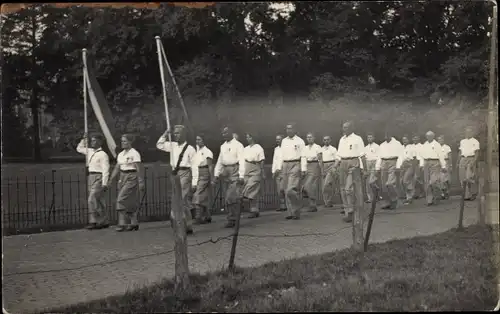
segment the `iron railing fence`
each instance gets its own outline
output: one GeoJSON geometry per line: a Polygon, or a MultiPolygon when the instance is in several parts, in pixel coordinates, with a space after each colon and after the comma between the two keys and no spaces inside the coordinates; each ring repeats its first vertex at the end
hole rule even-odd
{"type": "MultiPolygon", "coordinates": [[[[52,230],[61,230],[81,227],[88,222],[88,210],[87,201],[88,193],[84,167],[74,168],[68,170],[50,170],[36,174],[24,175],[19,173],[6,177],[2,177],[2,226],[5,234],[29,233],[52,230]]],[[[140,216],[141,221],[154,221],[169,220],[171,192],[168,167],[155,165],[145,165],[145,193],[138,196],[141,201],[140,216]]],[[[267,179],[262,182],[259,206],[261,210],[276,209],[279,205],[279,199],[276,186],[271,174],[271,166],[266,166],[267,179]]],[[[212,188],[212,214],[220,214],[224,206],[224,193],[225,187],[221,183],[212,188]]],[[[115,184],[108,191],[106,197],[106,206],[111,223],[116,222],[117,218],[115,203],[117,193],[115,184]]],[[[335,204],[341,204],[340,194],[337,188],[334,198],[335,204]]],[[[453,186],[456,191],[459,186],[455,173],[453,177],[453,186]]],[[[322,192],[318,194],[322,201],[322,192]]],[[[322,190],[321,181],[318,188],[322,190]]]]}
{"type": "MultiPolygon", "coordinates": [[[[51,170],[31,175],[16,174],[9,177],[2,177],[2,226],[5,234],[37,232],[45,230],[59,230],[76,228],[86,224],[88,219],[88,208],[87,203],[88,193],[84,167],[74,168],[69,171],[51,170]]],[[[171,191],[168,167],[163,166],[145,166],[145,189],[144,194],[138,196],[141,201],[140,215],[142,221],[151,221],[168,220],[171,200],[171,191]]],[[[279,200],[274,182],[271,178],[270,167],[269,168],[268,179],[262,182],[259,206],[264,211],[279,206],[279,200]]],[[[224,206],[224,184],[221,183],[211,189],[213,214],[217,214],[221,212],[224,206]]],[[[115,203],[117,192],[115,183],[109,190],[105,198],[107,211],[111,222],[116,222],[117,218],[115,203]]]]}

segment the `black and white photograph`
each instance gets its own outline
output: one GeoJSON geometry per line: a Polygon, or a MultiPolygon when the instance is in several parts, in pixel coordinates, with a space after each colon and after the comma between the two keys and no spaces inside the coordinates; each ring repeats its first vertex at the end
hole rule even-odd
{"type": "Polygon", "coordinates": [[[1,4],[0,29],[1,105],[2,313],[212,313],[500,311],[500,273],[497,1],[432,1],[165,2],[7,3],[1,4]]]}

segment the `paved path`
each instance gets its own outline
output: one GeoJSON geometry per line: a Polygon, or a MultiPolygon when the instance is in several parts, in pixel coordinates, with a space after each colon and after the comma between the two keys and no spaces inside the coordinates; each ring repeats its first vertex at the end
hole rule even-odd
{"type": "MultiPolygon", "coordinates": [[[[3,237],[3,268],[4,282],[3,295],[5,309],[11,313],[23,313],[82,302],[122,293],[129,289],[152,283],[173,275],[174,254],[160,254],[173,248],[172,230],[167,223],[143,223],[139,232],[115,233],[112,229],[95,231],[81,230],[3,237]],[[90,264],[112,262],[120,259],[128,260],[95,266],[85,267],[90,264]],[[77,267],[81,269],[55,272],[46,271],[77,267]]],[[[253,220],[243,219],[236,260],[238,266],[247,267],[294,257],[329,252],[349,247],[352,239],[351,231],[342,221],[338,210],[321,210],[316,213],[304,213],[301,221],[286,221],[283,213],[271,212],[263,213],[261,218],[253,220]],[[302,234],[306,233],[326,233],[330,235],[314,235],[295,237],[258,237],[265,235],[302,234]],[[243,235],[256,235],[256,238],[243,235]]],[[[419,202],[392,212],[377,210],[372,235],[373,242],[438,233],[456,227],[460,202],[455,198],[435,207],[425,207],[419,202]]],[[[224,240],[214,244],[210,243],[189,248],[189,266],[192,271],[201,273],[222,268],[228,261],[231,241],[224,240]]],[[[222,228],[224,217],[217,216],[214,224],[196,227],[194,236],[189,238],[189,243],[194,244],[209,239],[227,235],[232,231],[222,228]]],[[[476,202],[468,202],[465,207],[464,224],[469,225],[477,221],[476,202]]]]}

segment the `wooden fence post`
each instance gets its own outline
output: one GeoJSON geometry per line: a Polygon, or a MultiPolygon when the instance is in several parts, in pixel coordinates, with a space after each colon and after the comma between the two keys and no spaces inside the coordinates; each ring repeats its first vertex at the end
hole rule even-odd
{"type": "Polygon", "coordinates": [[[465,202],[465,194],[467,187],[468,183],[464,182],[465,183],[461,184],[461,195],[460,202],[459,219],[458,223],[457,230],[462,230],[463,228],[463,218],[465,202]]]}
{"type": "Polygon", "coordinates": [[[362,251],[364,242],[363,237],[363,224],[364,198],[362,184],[363,181],[361,172],[359,168],[355,169],[351,175],[353,178],[353,185],[355,197],[353,216],[352,223],[353,242],[353,246],[355,250],[362,251]]]}
{"type": "Polygon", "coordinates": [[[371,233],[372,226],[374,218],[374,215],[378,198],[379,198],[378,189],[372,187],[372,195],[373,199],[372,199],[368,223],[366,233],[364,240],[364,252],[366,252],[368,248],[369,240],[371,233]]]}
{"type": "Polygon", "coordinates": [[[182,196],[181,185],[179,176],[171,174],[170,179],[173,191],[172,195],[171,210],[171,217],[173,221],[172,225],[175,238],[174,250],[175,252],[175,283],[176,289],[186,290],[189,284],[189,274],[187,250],[186,227],[186,221],[182,206],[182,196]]]}
{"type": "Polygon", "coordinates": [[[237,212],[235,224],[233,237],[228,268],[230,271],[234,270],[235,264],[234,264],[236,248],[237,248],[237,242],[239,233],[241,213],[243,209],[243,198],[240,198],[239,201],[238,208],[238,212],[237,212]]]}

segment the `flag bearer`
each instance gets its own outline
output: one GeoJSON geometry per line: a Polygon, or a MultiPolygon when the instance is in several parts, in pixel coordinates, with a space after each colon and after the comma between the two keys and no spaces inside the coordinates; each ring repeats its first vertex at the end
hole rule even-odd
{"type": "Polygon", "coordinates": [[[170,130],[166,130],[164,134],[159,139],[156,145],[158,149],[170,153],[170,164],[173,170],[176,171],[179,176],[181,185],[181,195],[183,210],[186,220],[186,230],[187,234],[193,234],[192,221],[192,214],[193,206],[192,202],[193,194],[193,190],[195,190],[198,183],[198,166],[195,161],[196,150],[186,142],[186,131],[184,125],[175,125],[173,134],[174,142],[168,142],[167,137],[170,130]]]}
{"type": "Polygon", "coordinates": [[[88,186],[88,192],[89,224],[86,228],[90,230],[97,229],[108,228],[109,226],[106,210],[104,193],[108,187],[109,169],[110,171],[109,157],[107,153],[102,150],[103,136],[99,134],[93,135],[90,140],[90,147],[87,148],[88,140],[86,133],[78,145],[76,149],[79,153],[86,155],[87,162],[88,186]]]}

